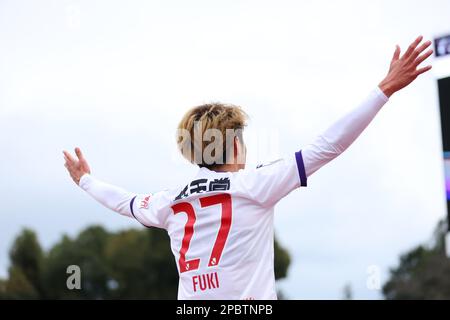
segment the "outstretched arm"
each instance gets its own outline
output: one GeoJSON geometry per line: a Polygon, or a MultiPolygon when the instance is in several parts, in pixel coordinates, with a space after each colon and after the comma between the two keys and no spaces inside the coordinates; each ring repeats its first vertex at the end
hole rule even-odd
{"type": "Polygon", "coordinates": [[[136,195],[115,186],[102,182],[90,175],[91,172],[89,166],[80,149],[76,147],[75,152],[77,159],[72,156],[69,152],[63,151],[65,159],[65,166],[73,180],[78,185],[100,203],[106,207],[125,216],[133,217],[131,209],[132,200],[136,195]]]}
{"type": "Polygon", "coordinates": [[[391,62],[389,71],[386,77],[381,82],[357,108],[344,116],[332,125],[323,133],[316,138],[313,142],[302,149],[302,155],[307,177],[338,156],[346,150],[359,136],[375,117],[378,112],[387,101],[391,95],[412,83],[419,75],[430,70],[431,66],[420,68],[417,67],[433,53],[432,49],[423,53],[431,44],[430,40],[420,45],[424,37],[420,36],[410,45],[404,55],[400,58],[400,48],[397,46],[391,62]]]}

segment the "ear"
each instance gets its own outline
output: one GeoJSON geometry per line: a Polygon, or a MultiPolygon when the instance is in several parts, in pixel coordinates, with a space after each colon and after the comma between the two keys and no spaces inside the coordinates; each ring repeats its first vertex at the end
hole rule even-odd
{"type": "Polygon", "coordinates": [[[234,161],[235,163],[238,157],[239,147],[240,142],[238,137],[236,135],[234,138],[234,161]]]}

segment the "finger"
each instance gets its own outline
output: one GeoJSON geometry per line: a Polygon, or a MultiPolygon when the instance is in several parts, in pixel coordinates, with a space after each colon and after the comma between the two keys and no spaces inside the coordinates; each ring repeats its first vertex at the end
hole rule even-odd
{"type": "Polygon", "coordinates": [[[428,41],[424,43],[416,49],[414,50],[409,59],[410,60],[412,61],[416,59],[424,50],[430,46],[432,42],[430,41],[428,41]]]}
{"type": "Polygon", "coordinates": [[[392,61],[395,61],[399,59],[401,51],[400,47],[397,45],[396,44],[396,49],[393,56],[392,61]]]}
{"type": "Polygon", "coordinates": [[[415,73],[416,75],[417,76],[426,72],[432,69],[432,66],[430,65],[425,67],[424,67],[417,70],[416,71],[415,73]]]}
{"type": "Polygon", "coordinates": [[[65,161],[66,160],[64,164],[64,165],[68,170],[73,167],[73,163],[69,161],[66,157],[65,161]]]}
{"type": "Polygon", "coordinates": [[[79,160],[84,160],[84,157],[82,153],[80,148],[78,147],[76,147],[75,150],[75,152],[79,160]]]}
{"type": "Polygon", "coordinates": [[[425,53],[417,58],[414,63],[416,67],[417,66],[419,65],[433,54],[433,50],[429,49],[431,50],[429,50],[425,53]]]}
{"type": "Polygon", "coordinates": [[[419,36],[413,43],[411,43],[404,55],[403,58],[408,58],[413,52],[422,40],[423,38],[423,36],[419,36]]]}
{"type": "Polygon", "coordinates": [[[63,152],[66,158],[67,161],[68,159],[68,162],[76,162],[75,158],[73,158],[71,154],[65,150],[63,152]]]}
{"type": "Polygon", "coordinates": [[[420,46],[419,47],[417,50],[419,53],[419,54],[421,53],[433,43],[431,41],[427,41],[425,42],[420,46]]]}
{"type": "Polygon", "coordinates": [[[69,159],[68,157],[64,156],[65,163],[69,165],[72,165],[74,162],[69,159]]]}

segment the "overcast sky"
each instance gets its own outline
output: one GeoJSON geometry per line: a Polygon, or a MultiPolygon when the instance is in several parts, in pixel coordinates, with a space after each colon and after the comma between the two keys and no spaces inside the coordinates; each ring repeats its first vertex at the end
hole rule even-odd
{"type": "MultiPolygon", "coordinates": [[[[0,276],[7,276],[8,250],[19,231],[26,226],[36,230],[44,247],[48,248],[64,234],[74,235],[89,224],[101,224],[111,230],[140,226],[135,222],[104,209],[75,186],[66,174],[61,151],[81,146],[97,177],[136,192],[151,192],[182,185],[196,172],[196,168],[184,162],[176,155],[174,137],[177,123],[188,107],[211,101],[229,102],[243,106],[251,117],[247,140],[252,163],[293,153],[309,142],[336,119],[356,106],[384,77],[396,44],[404,48],[420,33],[429,39],[450,32],[449,0],[307,1],[161,1],[12,1],[0,0],[0,194],[3,200],[0,215],[0,276]]],[[[275,229],[280,242],[289,250],[292,260],[288,278],[280,286],[289,299],[340,299],[345,284],[351,284],[355,298],[379,299],[382,293],[367,287],[370,265],[380,268],[382,282],[386,281],[389,268],[397,265],[399,254],[429,239],[437,221],[446,215],[441,138],[435,74],[430,72],[390,100],[367,130],[346,153],[313,175],[308,187],[292,193],[276,207],[275,229]]]]}

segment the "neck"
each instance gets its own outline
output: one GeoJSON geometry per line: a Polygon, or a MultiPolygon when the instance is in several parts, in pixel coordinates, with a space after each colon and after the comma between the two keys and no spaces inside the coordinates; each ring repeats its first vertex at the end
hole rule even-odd
{"type": "Polygon", "coordinates": [[[237,164],[222,164],[224,165],[219,165],[208,168],[212,171],[219,172],[236,172],[240,170],[241,168],[242,167],[237,164]]]}

